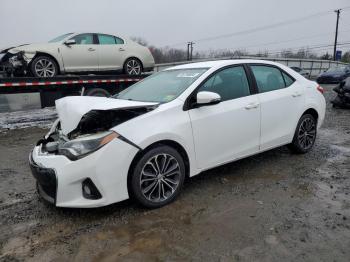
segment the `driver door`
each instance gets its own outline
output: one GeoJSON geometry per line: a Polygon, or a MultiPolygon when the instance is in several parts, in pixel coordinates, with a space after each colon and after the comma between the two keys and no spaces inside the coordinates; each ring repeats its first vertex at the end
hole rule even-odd
{"type": "Polygon", "coordinates": [[[189,113],[192,124],[194,142],[195,146],[197,166],[200,169],[207,169],[259,151],[260,131],[260,108],[257,94],[251,94],[244,66],[240,65],[224,69],[218,72],[201,85],[197,92],[204,91],[215,92],[221,96],[221,102],[218,104],[189,109],[189,113]]]}
{"type": "Polygon", "coordinates": [[[98,55],[97,46],[94,42],[94,38],[93,34],[79,34],[69,39],[71,40],[75,40],[76,44],[68,45],[63,44],[60,51],[62,55],[65,71],[69,72],[98,71],[99,67],[99,60],[98,55]]]}

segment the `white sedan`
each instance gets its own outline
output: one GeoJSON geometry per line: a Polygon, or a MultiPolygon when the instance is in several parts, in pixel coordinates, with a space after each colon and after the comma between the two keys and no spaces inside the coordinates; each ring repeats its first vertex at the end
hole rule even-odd
{"type": "Polygon", "coordinates": [[[240,60],[229,60],[188,64],[170,68],[144,79],[112,98],[90,97],[68,97],[55,101],[59,118],[45,137],[37,143],[30,156],[30,165],[37,182],[39,194],[50,202],[61,207],[94,207],[103,206],[127,199],[131,196],[144,206],[152,208],[163,206],[174,200],[180,192],[185,178],[194,176],[208,169],[287,144],[294,153],[306,153],[313,147],[318,129],[324,120],[326,106],[322,88],[316,83],[306,79],[286,66],[268,61],[240,60]]]}
{"type": "Polygon", "coordinates": [[[52,40],[47,43],[22,45],[17,47],[4,49],[0,51],[3,55],[0,62],[6,68],[8,72],[16,74],[23,74],[29,72],[36,77],[53,77],[59,74],[74,73],[95,73],[113,71],[119,71],[129,75],[138,75],[145,71],[149,71],[153,70],[154,64],[154,59],[149,49],[129,39],[107,34],[97,33],[67,33],[52,40]]]}

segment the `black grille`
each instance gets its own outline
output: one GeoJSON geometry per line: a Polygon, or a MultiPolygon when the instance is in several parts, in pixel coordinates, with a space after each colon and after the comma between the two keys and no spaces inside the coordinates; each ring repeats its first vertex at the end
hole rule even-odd
{"type": "Polygon", "coordinates": [[[31,153],[29,159],[29,164],[33,175],[37,181],[38,189],[39,194],[46,200],[51,203],[55,203],[56,199],[57,187],[57,182],[56,175],[54,169],[41,167],[35,163],[32,157],[31,153]]]}

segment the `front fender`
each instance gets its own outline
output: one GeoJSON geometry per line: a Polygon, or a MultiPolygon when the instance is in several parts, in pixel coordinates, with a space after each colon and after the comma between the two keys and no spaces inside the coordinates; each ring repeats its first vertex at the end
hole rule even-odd
{"type": "Polygon", "coordinates": [[[36,48],[29,45],[24,45],[26,46],[22,46],[11,49],[7,51],[12,54],[16,54],[20,52],[24,53],[24,58],[28,65],[36,56],[41,55],[46,55],[52,57],[57,63],[61,72],[64,72],[64,68],[62,59],[58,47],[53,47],[47,48],[43,46],[38,47],[36,48]]]}

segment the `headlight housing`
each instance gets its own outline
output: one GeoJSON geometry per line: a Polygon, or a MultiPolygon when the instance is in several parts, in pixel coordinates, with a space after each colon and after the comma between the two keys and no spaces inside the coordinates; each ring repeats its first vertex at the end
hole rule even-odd
{"type": "Polygon", "coordinates": [[[59,147],[59,154],[65,155],[67,157],[71,160],[76,160],[82,158],[91,153],[97,150],[110,142],[115,138],[116,138],[120,135],[115,132],[110,131],[104,132],[97,134],[82,137],[69,141],[65,143],[59,147]]]}

